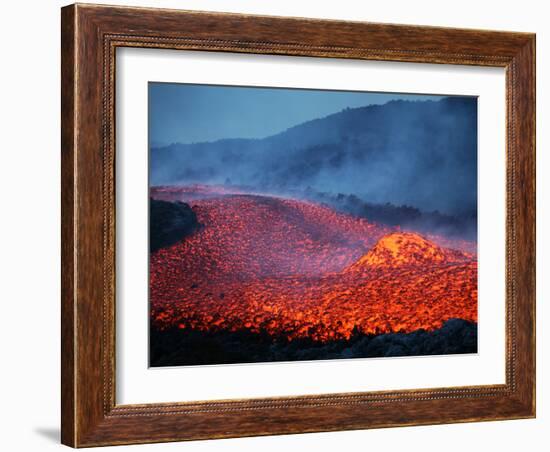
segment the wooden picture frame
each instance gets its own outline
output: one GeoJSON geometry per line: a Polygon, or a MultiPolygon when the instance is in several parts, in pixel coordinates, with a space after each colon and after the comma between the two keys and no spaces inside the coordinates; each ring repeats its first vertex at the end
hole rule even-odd
{"type": "Polygon", "coordinates": [[[227,14],[75,4],[62,9],[62,394],[62,443],[75,447],[187,440],[461,422],[528,418],[535,417],[535,34],[227,14]],[[115,404],[115,133],[115,51],[119,46],[358,59],[503,67],[506,71],[506,384],[498,385],[232,400],[134,405],[115,404]]]}

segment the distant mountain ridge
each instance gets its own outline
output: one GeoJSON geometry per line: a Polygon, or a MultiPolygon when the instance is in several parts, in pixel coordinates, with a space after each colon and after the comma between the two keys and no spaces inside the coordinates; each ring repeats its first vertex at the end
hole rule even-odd
{"type": "Polygon", "coordinates": [[[392,101],[385,104],[348,109],[334,114],[297,125],[278,134],[262,139],[226,139],[208,143],[176,144],[151,149],[150,162],[150,185],[201,183],[220,184],[229,183],[273,190],[313,188],[317,191],[358,195],[371,202],[405,204],[427,211],[437,210],[452,215],[459,215],[476,210],[477,198],[477,99],[468,97],[446,97],[438,101],[392,101]]]}

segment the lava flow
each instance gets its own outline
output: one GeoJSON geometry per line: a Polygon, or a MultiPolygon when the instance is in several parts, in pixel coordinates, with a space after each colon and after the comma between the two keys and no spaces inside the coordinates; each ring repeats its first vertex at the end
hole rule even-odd
{"type": "Polygon", "coordinates": [[[247,331],[288,339],[307,338],[322,342],[338,339],[349,339],[354,333],[375,334],[437,329],[448,319],[457,318],[477,322],[477,258],[474,244],[436,236],[427,237],[372,223],[315,203],[264,195],[191,187],[152,188],[151,195],[157,199],[186,201],[191,205],[202,227],[194,233],[171,246],[152,253],[150,260],[151,325],[160,330],[175,327],[185,330],[214,331],[247,331]]]}

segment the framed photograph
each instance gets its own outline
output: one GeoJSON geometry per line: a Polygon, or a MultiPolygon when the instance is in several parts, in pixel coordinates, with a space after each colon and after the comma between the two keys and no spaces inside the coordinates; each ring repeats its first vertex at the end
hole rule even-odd
{"type": "Polygon", "coordinates": [[[535,38],[534,34],[75,4],[62,8],[62,443],[78,447],[523,418],[535,417],[535,38]]]}

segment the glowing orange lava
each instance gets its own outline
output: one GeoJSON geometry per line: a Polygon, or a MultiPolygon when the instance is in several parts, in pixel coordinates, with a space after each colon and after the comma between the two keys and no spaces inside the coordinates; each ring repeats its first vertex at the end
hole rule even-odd
{"type": "Polygon", "coordinates": [[[349,338],[353,332],[372,334],[438,328],[451,317],[477,322],[477,258],[474,243],[433,236],[423,237],[418,234],[375,224],[314,203],[257,194],[246,194],[216,187],[154,187],[150,193],[154,198],[185,201],[191,205],[203,227],[182,241],[151,255],[150,274],[151,319],[157,329],[172,327],[205,331],[236,331],[245,329],[291,340],[305,337],[324,342],[334,339],[349,338]]]}

